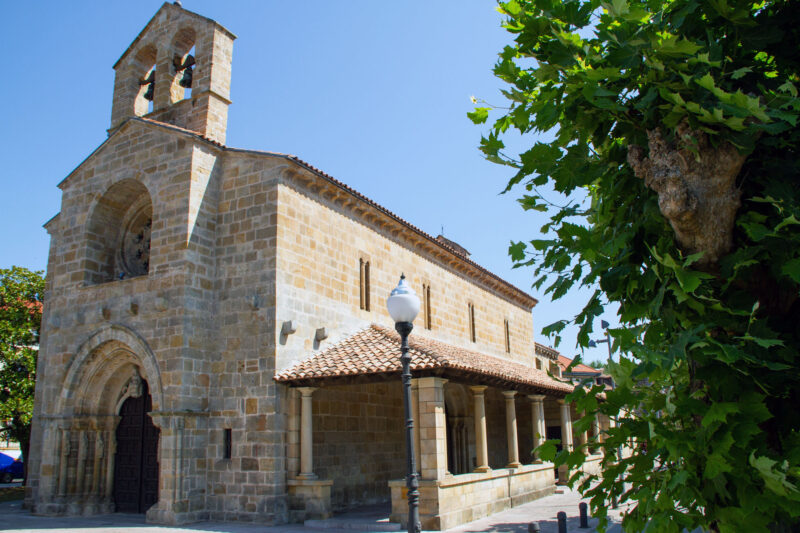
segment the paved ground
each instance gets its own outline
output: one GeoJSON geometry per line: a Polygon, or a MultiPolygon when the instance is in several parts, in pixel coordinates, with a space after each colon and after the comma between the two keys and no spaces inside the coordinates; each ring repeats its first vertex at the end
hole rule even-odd
{"type": "MultiPolygon", "coordinates": [[[[100,533],[181,533],[208,532],[233,533],[320,533],[346,531],[339,529],[328,529],[324,530],[307,528],[301,525],[270,527],[261,525],[205,522],[178,527],[153,526],[145,524],[143,515],[118,514],[89,517],[36,517],[21,508],[21,501],[0,503],[0,530],[18,533],[75,533],[79,532],[100,533]]],[[[557,533],[556,515],[560,511],[566,511],[568,518],[568,531],[577,533],[593,531],[597,521],[590,518],[588,530],[578,529],[580,494],[563,488],[563,493],[552,495],[450,530],[446,533],[500,532],[527,533],[529,522],[538,522],[542,533],[557,533]]],[[[608,528],[610,533],[618,533],[622,530],[617,523],[608,528]]],[[[615,512],[614,517],[618,523],[619,514],[615,512]]]]}

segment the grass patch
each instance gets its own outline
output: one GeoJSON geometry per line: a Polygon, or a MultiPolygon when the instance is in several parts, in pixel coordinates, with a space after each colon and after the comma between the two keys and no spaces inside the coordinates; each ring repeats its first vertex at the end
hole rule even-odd
{"type": "Polygon", "coordinates": [[[19,486],[17,487],[12,487],[0,488],[0,502],[4,502],[11,501],[20,500],[24,499],[24,487],[19,486]]]}

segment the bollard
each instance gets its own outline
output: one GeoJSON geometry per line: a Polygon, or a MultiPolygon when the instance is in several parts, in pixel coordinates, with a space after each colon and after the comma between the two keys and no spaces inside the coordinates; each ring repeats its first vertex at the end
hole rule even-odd
{"type": "Polygon", "coordinates": [[[540,533],[540,527],[538,522],[530,522],[528,526],[528,533],[540,533]]]}
{"type": "Polygon", "coordinates": [[[579,527],[583,529],[588,529],[588,507],[585,502],[581,502],[579,505],[580,519],[580,523],[579,527]]]}
{"type": "Polygon", "coordinates": [[[567,516],[565,512],[562,511],[557,513],[558,529],[558,533],[567,533],[567,516]]]}

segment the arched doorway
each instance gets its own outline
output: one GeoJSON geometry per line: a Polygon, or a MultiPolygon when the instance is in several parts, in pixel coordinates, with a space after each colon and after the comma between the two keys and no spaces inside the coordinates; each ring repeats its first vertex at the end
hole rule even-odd
{"type": "Polygon", "coordinates": [[[120,420],[116,430],[116,451],[114,465],[113,495],[116,512],[143,513],[158,501],[158,454],[159,430],[153,423],[150,413],[152,409],[152,401],[146,381],[140,381],[140,391],[135,391],[122,402],[119,411],[120,420]]]}

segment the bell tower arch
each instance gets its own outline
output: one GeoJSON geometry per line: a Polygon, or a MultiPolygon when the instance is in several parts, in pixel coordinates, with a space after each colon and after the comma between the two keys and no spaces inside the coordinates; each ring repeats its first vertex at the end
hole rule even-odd
{"type": "Polygon", "coordinates": [[[181,8],[180,2],[164,3],[114,65],[115,78],[110,135],[128,118],[140,116],[182,127],[224,144],[227,124],[227,109],[230,104],[230,88],[232,51],[235,35],[213,20],[181,8]]]}

